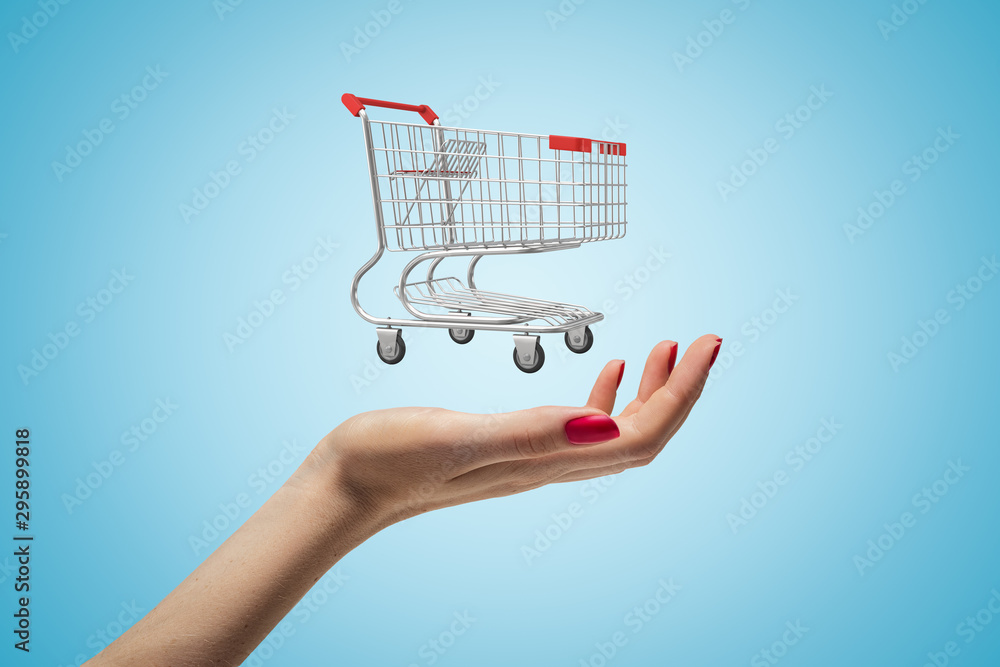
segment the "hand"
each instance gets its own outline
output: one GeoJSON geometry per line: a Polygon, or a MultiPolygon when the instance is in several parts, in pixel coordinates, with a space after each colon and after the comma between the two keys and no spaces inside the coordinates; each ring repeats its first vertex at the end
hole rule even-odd
{"type": "Polygon", "coordinates": [[[304,595],[343,556],[385,526],[418,513],[442,507],[520,492],[554,482],[583,480],[650,463],[682,424],[697,400],[722,341],[712,335],[695,340],[675,369],[677,344],[666,340],[655,347],[646,362],[637,397],[616,418],[611,418],[624,361],[611,361],[601,372],[585,407],[545,407],[497,415],[473,415],[438,409],[406,408],[370,412],[350,418],[326,436],[287,482],[274,495],[153,610],[87,664],[92,665],[236,665],[242,662],[304,595]]]}
{"type": "Polygon", "coordinates": [[[544,407],[493,415],[469,414],[434,408],[399,408],[369,412],[352,417],[333,430],[317,446],[298,473],[320,478],[340,503],[346,500],[378,528],[428,510],[517,493],[552,483],[591,479],[650,463],[682,425],[700,395],[722,340],[710,335],[696,339],[675,369],[678,344],[667,340],[655,346],[647,360],[636,398],[611,419],[625,362],[619,360],[608,362],[598,377],[585,407],[544,407]]]}

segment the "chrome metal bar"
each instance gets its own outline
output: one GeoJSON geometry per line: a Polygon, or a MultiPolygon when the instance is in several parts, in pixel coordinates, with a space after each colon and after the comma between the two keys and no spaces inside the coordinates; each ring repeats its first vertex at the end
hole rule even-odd
{"type": "Polygon", "coordinates": [[[592,153],[549,149],[548,136],[443,126],[438,120],[432,125],[371,120],[364,109],[360,110],[377,232],[377,250],[355,275],[351,285],[351,304],[362,318],[377,325],[499,330],[533,333],[573,331],[576,335],[604,317],[580,306],[480,289],[475,282],[475,268],[484,255],[547,252],[579,247],[582,243],[619,238],[626,232],[625,159],[608,145],[595,142],[592,153]],[[414,320],[374,317],[361,307],[358,295],[361,278],[380,260],[386,250],[419,252],[405,265],[394,291],[414,320]],[[469,256],[465,284],[457,278],[434,278],[441,261],[448,256],[469,256]],[[410,282],[411,272],[424,261],[430,261],[425,281],[410,282]],[[421,307],[442,308],[453,312],[445,314],[426,312],[421,307]]]}
{"type": "Polygon", "coordinates": [[[474,278],[474,274],[476,266],[483,255],[481,253],[473,256],[469,263],[467,271],[467,284],[472,289],[476,289],[476,286],[474,278]]]}

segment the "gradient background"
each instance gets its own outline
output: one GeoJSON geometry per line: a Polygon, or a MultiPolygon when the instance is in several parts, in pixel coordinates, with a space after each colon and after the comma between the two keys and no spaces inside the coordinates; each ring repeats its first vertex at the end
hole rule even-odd
{"type": "MultiPolygon", "coordinates": [[[[10,442],[17,426],[32,429],[33,651],[27,657],[4,642],[2,664],[70,665],[96,653],[98,632],[116,634],[122,602],[149,610],[205,557],[188,544],[241,492],[253,502],[210,546],[216,545],[275,490],[319,438],[347,416],[369,409],[422,403],[481,412],[581,402],[606,359],[627,359],[623,392],[634,392],[646,352],[663,337],[686,343],[709,331],[724,337],[724,351],[696,411],[654,465],[620,475],[592,504],[593,488],[573,483],[422,516],[380,533],[342,561],[343,587],[309,612],[288,617],[296,632],[275,649],[256,653],[246,664],[429,665],[421,647],[447,630],[456,611],[477,619],[435,665],[602,665],[596,644],[623,630],[628,639],[607,665],[749,665],[796,620],[810,630],[780,661],[788,665],[923,665],[950,640],[962,651],[949,665],[995,665],[1000,655],[1000,618],[966,642],[955,628],[1000,589],[997,431],[1000,281],[989,282],[959,311],[947,296],[1000,249],[996,212],[999,6],[985,2],[928,2],[885,40],[877,24],[893,14],[892,2],[563,2],[564,21],[550,23],[558,2],[402,2],[400,12],[348,61],[341,49],[388,3],[244,2],[227,13],[202,0],[169,3],[73,2],[63,6],[24,44],[0,47],[5,106],[0,268],[6,297],[2,352],[3,436],[10,442]],[[374,329],[352,313],[348,281],[375,246],[360,125],[338,102],[342,92],[430,105],[446,118],[471,127],[611,138],[629,143],[629,230],[625,239],[564,253],[483,261],[479,285],[614,308],[586,356],[569,355],[556,337],[546,337],[547,366],[533,376],[514,369],[509,335],[481,332],[469,346],[455,346],[442,331],[406,330],[407,359],[391,368],[376,360],[374,329]],[[244,344],[230,352],[222,337],[275,287],[288,299],[244,344]],[[769,137],[780,137],[780,150],[725,203],[716,185],[769,137]],[[177,208],[233,158],[243,170],[201,214],[185,224],[177,208]],[[849,242],[842,228],[897,178],[907,191],[865,235],[849,242]],[[790,481],[735,535],[725,518],[780,469],[790,481]],[[906,510],[917,523],[862,577],[853,561],[906,510]],[[16,370],[70,320],[82,331],[27,385],[16,370]],[[106,117],[116,128],[60,183],[51,166],[106,117]],[[887,357],[940,308],[951,317],[909,363],[894,370],[887,357]],[[116,448],[126,461],[71,513],[62,500],[116,448]],[[959,458],[971,470],[924,515],[910,501],[959,458]],[[902,167],[950,126],[961,138],[915,183],[902,167]],[[135,280],[90,323],[76,310],[124,266],[135,280]],[[792,473],[785,454],[815,435],[825,417],[844,426],[804,468],[792,473]],[[167,397],[180,407],[133,453],[119,439],[167,397]],[[787,141],[773,127],[823,84],[834,95],[787,141]],[[659,579],[673,579],[682,590],[635,634],[625,615],[656,593],[659,579]],[[736,19],[682,72],[673,58],[726,8],[736,19]],[[295,117],[252,162],[239,155],[239,143],[266,126],[275,107],[295,117]],[[315,248],[317,236],[340,246],[295,292],[281,278],[315,248]],[[521,553],[575,501],[585,512],[530,565],[521,553]],[[124,120],[110,108],[156,65],[169,75],[124,120]],[[779,289],[798,299],[763,332],[751,319],[766,317],[779,289]],[[660,271],[644,271],[652,247],[672,255],[660,271]],[[275,464],[285,441],[297,443],[292,465],[275,464]],[[250,476],[271,464],[277,477],[256,487],[250,476]],[[500,84],[476,100],[481,77],[500,84]],[[627,275],[645,281],[637,292],[622,288],[627,275]]],[[[372,312],[397,313],[388,287],[405,255],[396,255],[363,285],[362,298],[372,312]]],[[[18,0],[0,9],[0,27],[16,34],[40,4],[18,0]]],[[[0,605],[9,624],[14,602],[9,560],[0,572],[0,605]]],[[[12,442],[3,458],[0,488],[13,484],[12,442]]]]}

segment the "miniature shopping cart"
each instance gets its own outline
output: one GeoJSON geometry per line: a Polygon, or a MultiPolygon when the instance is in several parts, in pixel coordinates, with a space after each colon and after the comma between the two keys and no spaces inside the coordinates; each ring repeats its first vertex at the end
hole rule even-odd
{"type": "Polygon", "coordinates": [[[514,362],[520,370],[533,374],[545,361],[538,334],[564,333],[565,344],[575,353],[586,353],[594,343],[590,326],[604,317],[582,306],[480,289],[473,278],[477,263],[486,255],[536,253],[575,248],[584,243],[621,238],[626,230],[625,144],[564,136],[511,133],[442,126],[431,108],[342,95],[347,110],[362,120],[378,240],[377,250],[355,275],[351,287],[352,306],[363,319],[377,326],[377,354],[386,364],[397,364],[406,353],[400,326],[447,328],[455,343],[467,344],[477,330],[514,331],[514,362]],[[413,319],[379,318],[366,313],[358,301],[359,280],[379,261],[385,250],[419,252],[404,268],[393,291],[413,319]],[[419,113],[427,124],[369,120],[365,105],[419,113]],[[435,270],[446,257],[468,257],[465,277],[435,277],[435,270]],[[425,280],[410,278],[415,267],[429,261],[425,280]]]}

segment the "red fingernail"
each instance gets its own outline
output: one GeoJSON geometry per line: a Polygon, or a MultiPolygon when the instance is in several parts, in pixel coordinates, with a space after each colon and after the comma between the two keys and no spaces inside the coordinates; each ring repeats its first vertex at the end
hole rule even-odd
{"type": "Polygon", "coordinates": [[[678,343],[674,342],[672,346],[670,352],[667,364],[668,374],[671,373],[674,368],[676,361],[678,353],[678,343]]]}
{"type": "Polygon", "coordinates": [[[567,437],[572,444],[595,444],[612,440],[620,436],[620,431],[613,419],[604,415],[594,415],[573,419],[566,423],[565,430],[567,437]]]}
{"type": "Polygon", "coordinates": [[[616,385],[616,389],[619,387],[622,381],[624,372],[625,364],[624,360],[620,367],[620,368],[616,385]]]}
{"type": "Polygon", "coordinates": [[[717,344],[713,352],[710,362],[710,369],[715,362],[721,348],[722,340],[721,338],[717,338],[717,344]]]}

